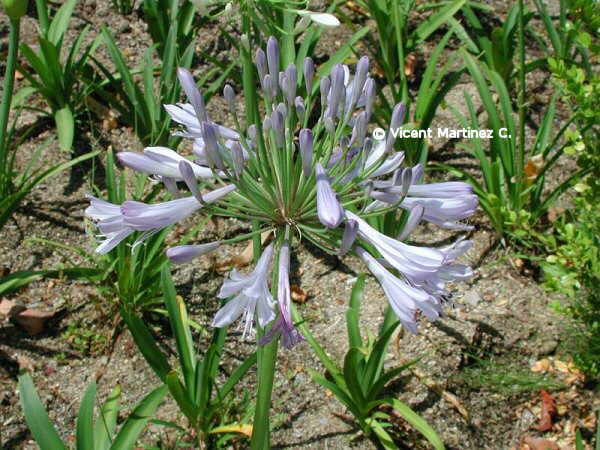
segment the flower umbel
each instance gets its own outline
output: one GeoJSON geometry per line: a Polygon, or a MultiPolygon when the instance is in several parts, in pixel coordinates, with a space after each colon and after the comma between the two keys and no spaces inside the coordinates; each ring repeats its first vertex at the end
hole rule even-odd
{"type": "MultiPolygon", "coordinates": [[[[416,312],[420,311],[433,321],[441,314],[446,282],[465,279],[472,274],[468,267],[454,261],[470,247],[467,240],[446,248],[431,248],[403,242],[423,220],[445,228],[468,229],[464,222],[477,208],[477,198],[467,184],[458,182],[422,184],[423,167],[402,168],[404,154],[395,150],[396,143],[392,136],[375,143],[366,135],[376,93],[374,80],[369,77],[369,59],[361,57],[353,77],[348,66],[337,64],[328,76],[315,80],[315,64],[309,57],[301,65],[282,67],[277,39],[269,38],[266,50],[255,51],[256,68],[262,96],[264,116],[241,128],[235,105],[235,92],[229,86],[223,91],[236,123],[236,130],[210,121],[201,94],[188,71],[181,69],[178,74],[189,103],[165,106],[175,121],[184,127],[176,134],[193,140],[194,158],[190,161],[169,148],[147,148],[143,154],[123,153],[118,156],[126,166],[161,179],[176,199],[152,205],[129,201],[119,206],[93,198],[86,214],[96,221],[101,232],[106,238],[97,251],[108,252],[134,231],[142,231],[139,240],[202,209],[212,214],[253,222],[255,226],[251,234],[207,244],[179,246],[167,250],[167,255],[175,263],[187,262],[231,242],[241,241],[259,233],[274,233],[273,242],[267,246],[252,272],[244,276],[233,269],[219,292],[219,298],[228,300],[215,316],[213,326],[224,327],[242,317],[244,335],[248,335],[255,321],[261,328],[268,328],[261,344],[280,336],[285,347],[291,347],[302,339],[293,322],[290,295],[290,252],[302,239],[334,255],[356,254],[378,280],[402,324],[411,332],[417,332],[416,312]],[[392,237],[374,223],[390,222],[405,223],[404,229],[392,237]],[[175,183],[184,181],[192,195],[182,197],[175,183]],[[270,264],[277,254],[276,277],[271,276],[270,264]],[[268,287],[271,278],[278,294],[275,300],[268,287]],[[317,95],[312,95],[312,85],[319,86],[317,95]]],[[[397,104],[389,126],[400,127],[407,113],[405,105],[397,104]]]]}

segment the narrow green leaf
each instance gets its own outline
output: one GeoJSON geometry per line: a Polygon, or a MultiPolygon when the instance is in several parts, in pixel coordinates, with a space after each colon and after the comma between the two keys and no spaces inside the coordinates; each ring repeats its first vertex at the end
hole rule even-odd
{"type": "Polygon", "coordinates": [[[423,41],[433,33],[458,11],[464,4],[466,0],[456,0],[449,3],[439,11],[431,16],[419,25],[414,32],[415,37],[414,42],[415,45],[423,41]]]}
{"type": "Polygon", "coordinates": [[[41,402],[29,374],[26,373],[19,376],[18,386],[20,395],[20,399],[26,422],[35,440],[42,450],[66,450],[66,447],[61,440],[56,430],[50,421],[45,408],[41,402]]]}
{"type": "MultiPolygon", "coordinates": [[[[175,336],[178,353],[182,371],[186,387],[193,391],[194,387],[195,363],[194,348],[190,329],[187,318],[187,313],[182,299],[178,298],[171,277],[170,268],[168,265],[163,268],[161,278],[161,283],[168,313],[172,329],[175,336]]],[[[196,396],[192,391],[192,397],[196,396]]]]}
{"type": "Polygon", "coordinates": [[[76,5],[76,0],[67,0],[59,9],[50,24],[47,37],[56,46],[62,38],[68,27],[69,22],[76,5]]]}
{"type": "Polygon", "coordinates": [[[112,391],[105,402],[102,406],[95,424],[94,432],[95,442],[95,450],[109,450],[112,441],[115,433],[120,404],[121,390],[119,386],[116,386],[112,391]]]}
{"type": "Polygon", "coordinates": [[[94,437],[93,416],[94,404],[96,396],[96,384],[94,380],[88,387],[82,399],[77,419],[76,428],[76,446],[77,450],[94,450],[94,437]]]}
{"type": "Polygon", "coordinates": [[[361,272],[354,284],[350,298],[350,303],[349,308],[346,314],[348,335],[350,348],[355,347],[360,347],[363,345],[360,331],[359,323],[360,307],[363,297],[365,282],[365,274],[361,272]]]}
{"type": "Polygon", "coordinates": [[[346,385],[354,401],[362,412],[367,402],[364,395],[364,390],[369,388],[365,385],[371,381],[365,378],[360,363],[364,361],[363,355],[358,348],[351,348],[347,353],[344,362],[343,374],[346,385]]]}
{"type": "Polygon", "coordinates": [[[61,151],[69,151],[72,147],[74,135],[74,130],[75,124],[73,114],[70,107],[65,107],[55,112],[54,117],[57,127],[58,138],[61,151]]]}
{"type": "Polygon", "coordinates": [[[163,385],[153,391],[140,402],[129,416],[120,430],[113,443],[110,450],[131,450],[135,445],[137,439],[146,426],[148,422],[154,414],[168,390],[167,386],[163,385]]]}
{"type": "Polygon", "coordinates": [[[132,312],[127,311],[121,307],[121,316],[127,325],[138,348],[150,366],[161,380],[164,381],[167,375],[171,370],[169,363],[164,355],[157,345],[154,338],[143,321],[132,312]]]}
{"type": "Polygon", "coordinates": [[[394,398],[390,398],[385,401],[389,404],[408,422],[423,435],[436,450],[444,450],[445,447],[442,441],[433,428],[420,416],[412,410],[409,406],[394,398]]]}

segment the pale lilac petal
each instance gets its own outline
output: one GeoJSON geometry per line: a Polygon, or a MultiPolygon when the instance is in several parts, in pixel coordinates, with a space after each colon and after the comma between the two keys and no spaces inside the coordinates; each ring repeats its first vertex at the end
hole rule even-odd
{"type": "Polygon", "coordinates": [[[316,164],[317,198],[317,211],[320,222],[325,226],[329,228],[336,228],[342,221],[344,217],[343,209],[340,204],[325,172],[320,163],[316,164]]]}
{"type": "Polygon", "coordinates": [[[214,251],[222,244],[219,240],[214,242],[197,245],[183,245],[174,247],[167,249],[166,254],[170,261],[176,264],[181,264],[186,263],[197,257],[207,254],[214,251]]]}

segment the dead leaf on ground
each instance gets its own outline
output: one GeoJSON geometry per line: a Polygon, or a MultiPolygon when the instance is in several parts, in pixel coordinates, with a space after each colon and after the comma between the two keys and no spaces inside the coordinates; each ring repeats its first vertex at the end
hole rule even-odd
{"type": "Polygon", "coordinates": [[[308,294],[301,288],[297,285],[296,284],[292,284],[290,288],[291,288],[291,297],[293,301],[299,303],[303,303],[307,300],[308,296],[308,294]]]}
{"type": "Polygon", "coordinates": [[[551,364],[550,360],[546,359],[542,359],[542,360],[537,361],[532,365],[531,370],[531,371],[536,372],[543,373],[548,371],[551,370],[551,364]]]}
{"type": "MultiPolygon", "coordinates": [[[[229,270],[233,267],[240,268],[244,267],[248,265],[252,262],[253,258],[253,243],[254,242],[250,241],[242,253],[231,258],[225,261],[215,263],[214,269],[218,272],[221,273],[225,272],[229,270]]],[[[261,234],[261,243],[263,244],[267,242],[272,233],[268,231],[261,234]]]]}
{"type": "Polygon", "coordinates": [[[540,420],[537,429],[540,431],[548,431],[552,429],[553,423],[553,417],[555,417],[557,413],[556,403],[553,397],[546,391],[542,390],[540,393],[542,403],[540,415],[540,420]]]}
{"type": "Polygon", "coordinates": [[[521,446],[521,450],[561,450],[557,443],[553,441],[545,439],[534,438],[530,436],[526,436],[521,442],[526,446],[521,446]]]}
{"type": "Polygon", "coordinates": [[[411,77],[414,75],[417,64],[417,56],[413,53],[411,53],[407,55],[404,67],[404,71],[406,77],[411,77]]]}

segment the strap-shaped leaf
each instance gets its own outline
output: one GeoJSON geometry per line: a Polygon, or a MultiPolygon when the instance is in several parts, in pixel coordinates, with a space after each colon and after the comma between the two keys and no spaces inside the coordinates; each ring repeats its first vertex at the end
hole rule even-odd
{"type": "Polygon", "coordinates": [[[366,404],[364,393],[365,384],[370,383],[365,377],[360,364],[364,362],[364,356],[358,348],[351,348],[346,355],[344,361],[344,366],[343,370],[344,378],[347,388],[353,399],[361,411],[363,411],[366,404]]]}
{"type": "Polygon", "coordinates": [[[440,438],[433,428],[420,416],[416,413],[406,404],[394,398],[388,398],[385,402],[392,406],[400,415],[424,436],[432,445],[437,450],[444,450],[445,446],[440,438]]]}
{"type": "Polygon", "coordinates": [[[365,383],[368,383],[368,389],[376,382],[380,375],[384,363],[389,341],[392,335],[400,324],[400,322],[396,321],[384,331],[378,338],[368,358],[367,364],[364,377],[365,383]]]}
{"type": "Polygon", "coordinates": [[[170,366],[166,358],[162,352],[158,347],[154,338],[143,321],[132,312],[128,311],[122,307],[121,310],[121,315],[133,337],[138,348],[150,366],[161,380],[165,381],[167,375],[171,370],[170,366]]]}
{"type": "Polygon", "coordinates": [[[69,106],[57,110],[54,115],[55,122],[57,127],[57,131],[60,149],[63,151],[69,151],[71,148],[73,143],[75,124],[73,114],[69,106]]]}
{"type": "Polygon", "coordinates": [[[336,397],[340,401],[357,417],[361,417],[361,413],[358,407],[350,396],[343,388],[332,382],[326,379],[321,375],[315,371],[309,368],[309,372],[314,381],[332,392],[336,397]]]}
{"type": "Polygon", "coordinates": [[[94,380],[87,388],[82,400],[78,414],[76,426],[76,446],[77,450],[94,450],[94,438],[93,415],[94,405],[96,394],[96,384],[94,380]]]}
{"type": "Polygon", "coordinates": [[[168,390],[167,386],[163,385],[153,391],[140,402],[129,416],[120,430],[113,443],[111,450],[129,450],[134,448],[137,439],[146,426],[148,422],[154,414],[168,390]]]}
{"type": "Polygon", "coordinates": [[[192,399],[194,396],[194,389],[195,361],[194,348],[190,328],[188,322],[186,309],[182,299],[176,295],[176,291],[171,278],[170,267],[166,265],[162,271],[161,281],[165,302],[169,316],[170,323],[175,337],[182,372],[186,386],[191,392],[192,399]]]}
{"type": "Polygon", "coordinates": [[[26,373],[19,376],[19,384],[18,382],[21,404],[24,412],[25,420],[35,440],[42,450],[66,450],[65,446],[61,440],[56,430],[50,421],[45,408],[41,402],[29,374],[26,373]]]}
{"type": "Polygon", "coordinates": [[[111,392],[109,396],[102,406],[99,414],[96,420],[94,431],[95,445],[95,450],[108,450],[114,437],[119,410],[121,391],[120,387],[116,386],[111,392]]]}
{"type": "Polygon", "coordinates": [[[464,4],[466,0],[455,0],[455,1],[448,3],[445,7],[441,8],[438,12],[429,17],[426,21],[422,22],[416,29],[413,34],[413,44],[415,45],[425,40],[441,26],[447,22],[464,4]]]}
{"type": "Polygon", "coordinates": [[[74,10],[76,4],[76,0],[67,0],[59,9],[49,25],[47,39],[55,45],[57,45],[62,38],[68,27],[69,22],[74,10]]]}
{"type": "Polygon", "coordinates": [[[354,284],[350,298],[350,303],[349,308],[346,314],[348,335],[350,347],[361,347],[363,344],[360,332],[359,324],[360,308],[364,292],[365,280],[365,274],[361,273],[356,280],[354,284]]]}

